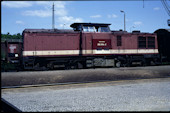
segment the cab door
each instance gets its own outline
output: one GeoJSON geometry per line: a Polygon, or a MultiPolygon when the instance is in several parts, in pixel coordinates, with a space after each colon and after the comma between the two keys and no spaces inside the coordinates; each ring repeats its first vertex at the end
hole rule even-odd
{"type": "Polygon", "coordinates": [[[93,49],[92,48],[93,42],[92,41],[93,37],[92,33],[82,33],[82,36],[83,40],[82,38],[83,42],[83,55],[92,55],[93,53],[93,49]]]}

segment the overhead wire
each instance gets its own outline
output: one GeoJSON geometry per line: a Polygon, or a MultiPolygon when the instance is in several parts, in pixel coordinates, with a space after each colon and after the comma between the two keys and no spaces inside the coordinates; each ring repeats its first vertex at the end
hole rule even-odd
{"type": "Polygon", "coordinates": [[[170,7],[167,2],[166,0],[161,0],[162,3],[165,9],[169,16],[170,16],[170,8],[169,10],[170,7]]]}

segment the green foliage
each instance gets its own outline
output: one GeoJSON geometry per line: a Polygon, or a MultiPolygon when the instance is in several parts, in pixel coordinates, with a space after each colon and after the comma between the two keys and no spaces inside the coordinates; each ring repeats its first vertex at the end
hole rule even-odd
{"type": "Polygon", "coordinates": [[[22,35],[19,33],[12,35],[8,32],[7,34],[1,34],[1,39],[22,39],[22,35]]]}
{"type": "Polygon", "coordinates": [[[1,49],[1,61],[2,59],[5,60],[5,55],[6,57],[5,52],[5,51],[1,49]]]}
{"type": "Polygon", "coordinates": [[[18,64],[14,64],[2,61],[1,62],[1,72],[5,71],[16,70],[17,70],[18,66],[18,64]]]}

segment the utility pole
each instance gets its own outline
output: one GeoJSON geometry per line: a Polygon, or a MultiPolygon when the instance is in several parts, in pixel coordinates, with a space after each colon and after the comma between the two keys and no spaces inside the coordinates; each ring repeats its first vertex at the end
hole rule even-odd
{"type": "Polygon", "coordinates": [[[125,18],[125,12],[121,10],[119,11],[123,13],[124,13],[124,31],[126,31],[126,27],[125,18]]]}
{"type": "Polygon", "coordinates": [[[54,18],[54,10],[55,12],[54,8],[54,4],[53,2],[52,11],[52,29],[55,29],[55,25],[54,18]]]}
{"type": "Polygon", "coordinates": [[[65,23],[63,24],[63,28],[64,30],[65,23]]]}

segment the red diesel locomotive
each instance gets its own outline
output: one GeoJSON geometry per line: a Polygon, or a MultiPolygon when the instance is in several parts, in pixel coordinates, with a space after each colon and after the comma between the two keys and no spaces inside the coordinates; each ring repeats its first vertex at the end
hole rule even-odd
{"type": "Polygon", "coordinates": [[[23,32],[23,48],[22,52],[23,58],[22,63],[25,69],[52,69],[62,67],[67,68],[65,69],[72,68],[79,68],[100,67],[115,67],[135,65],[147,65],[156,64],[159,58],[157,40],[157,35],[154,33],[141,33],[137,31],[135,32],[129,33],[125,31],[111,31],[109,27],[112,24],[88,23],[74,23],[69,26],[74,30],[58,29],[25,29],[23,32]]]}

